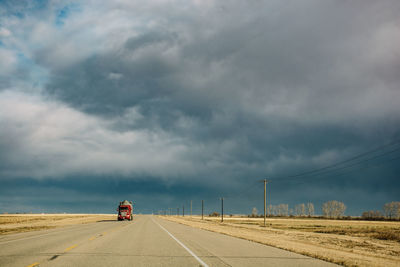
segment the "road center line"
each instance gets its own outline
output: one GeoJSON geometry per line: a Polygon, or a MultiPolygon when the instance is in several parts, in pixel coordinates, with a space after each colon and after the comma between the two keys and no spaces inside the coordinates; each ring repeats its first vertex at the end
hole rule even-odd
{"type": "Polygon", "coordinates": [[[34,263],[26,266],[27,267],[32,267],[37,266],[40,264],[37,262],[34,263]]]}
{"type": "Polygon", "coordinates": [[[64,252],[66,252],[72,249],[77,247],[79,245],[76,244],[74,245],[73,245],[65,249],[64,252]]]}
{"type": "Polygon", "coordinates": [[[191,254],[201,265],[205,267],[210,267],[204,262],[196,255],[187,247],[175,237],[167,230],[152,218],[153,222],[155,223],[162,229],[170,236],[179,244],[191,254]]]}

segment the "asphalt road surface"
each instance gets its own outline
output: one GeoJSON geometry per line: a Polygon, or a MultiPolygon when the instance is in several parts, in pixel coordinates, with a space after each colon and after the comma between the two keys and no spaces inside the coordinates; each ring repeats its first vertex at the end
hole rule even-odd
{"type": "Polygon", "coordinates": [[[0,266],[157,266],[335,266],[329,263],[283,250],[236,238],[191,227],[168,221],[150,215],[135,216],[133,221],[106,221],[49,230],[0,236],[0,266]]]}

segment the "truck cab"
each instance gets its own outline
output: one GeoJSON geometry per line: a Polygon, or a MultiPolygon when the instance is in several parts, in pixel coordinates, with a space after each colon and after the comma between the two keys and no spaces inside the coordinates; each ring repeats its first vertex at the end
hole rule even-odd
{"type": "Polygon", "coordinates": [[[128,201],[126,200],[121,202],[117,209],[118,213],[118,219],[119,221],[124,220],[132,220],[133,218],[133,205],[131,201],[128,201]]]}

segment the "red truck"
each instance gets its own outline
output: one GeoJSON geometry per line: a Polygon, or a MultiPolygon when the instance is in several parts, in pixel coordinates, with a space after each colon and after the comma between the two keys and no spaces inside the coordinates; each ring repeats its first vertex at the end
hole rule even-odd
{"type": "Polygon", "coordinates": [[[133,205],[132,201],[129,201],[125,200],[121,202],[120,202],[117,210],[118,212],[118,221],[125,220],[125,219],[130,220],[134,219],[133,218],[133,205]]]}

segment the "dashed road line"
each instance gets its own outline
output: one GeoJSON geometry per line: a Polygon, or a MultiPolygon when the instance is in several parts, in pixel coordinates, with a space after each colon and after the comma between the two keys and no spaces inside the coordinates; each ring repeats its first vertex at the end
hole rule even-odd
{"type": "MultiPolygon", "coordinates": [[[[54,233],[49,233],[38,236],[34,236],[25,238],[0,242],[0,244],[9,243],[11,242],[23,240],[50,235],[55,233],[53,232],[54,233]]],[[[127,226],[128,225],[123,225],[114,228],[109,231],[108,232],[113,232],[127,226]]],[[[93,236],[90,238],[88,239],[91,241],[97,238],[98,237],[103,236],[107,234],[107,232],[105,232],[104,232],[98,236],[93,236]]],[[[76,244],[65,249],[64,252],[65,253],[79,246],[76,244]]],[[[27,267],[33,267],[38,266],[41,264],[37,262],[31,264],[26,266],[27,267]]],[[[53,260],[60,256],[61,255],[54,255],[53,257],[48,260],[53,260]]],[[[208,267],[207,265],[204,266],[208,267]]]]}
{"type": "Polygon", "coordinates": [[[76,244],[74,245],[73,245],[65,249],[64,252],[67,252],[77,247],[79,245],[76,244]]]}
{"type": "Polygon", "coordinates": [[[33,263],[29,265],[25,266],[27,267],[30,267],[39,266],[39,264],[40,263],[36,262],[34,263],[33,263]]]}

